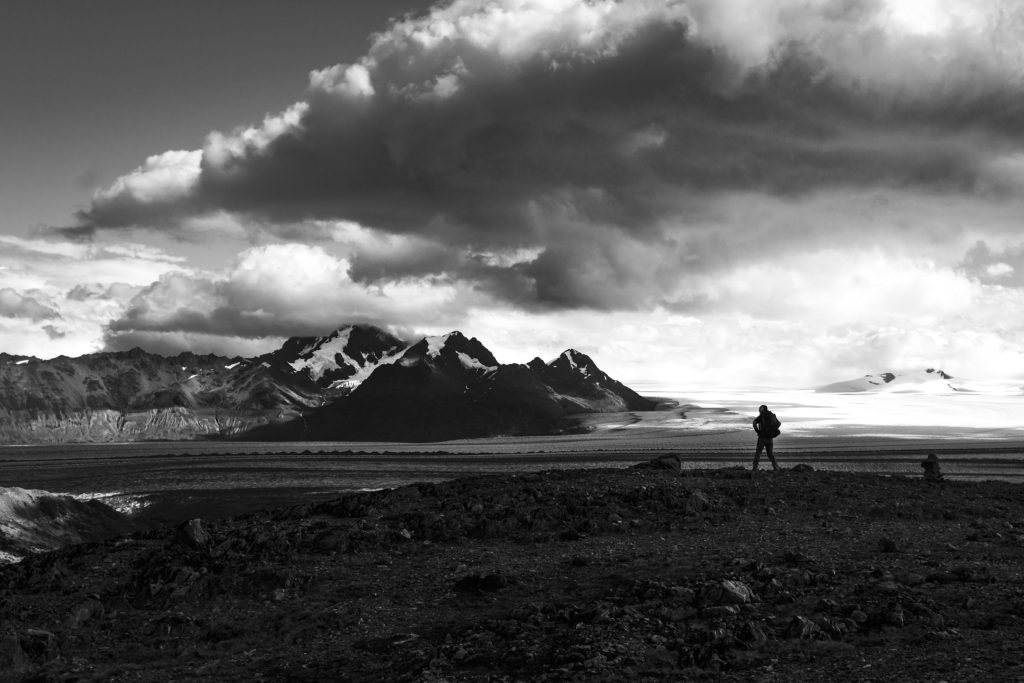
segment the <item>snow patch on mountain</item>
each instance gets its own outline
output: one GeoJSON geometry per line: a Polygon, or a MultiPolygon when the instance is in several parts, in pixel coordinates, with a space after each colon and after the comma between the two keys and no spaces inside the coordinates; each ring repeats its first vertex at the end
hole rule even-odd
{"type": "Polygon", "coordinates": [[[573,349],[567,349],[555,359],[548,363],[549,366],[567,365],[568,370],[584,377],[590,377],[591,373],[590,366],[593,363],[589,357],[573,349]]]}
{"type": "Polygon", "coordinates": [[[431,358],[435,358],[439,357],[450,340],[456,333],[452,332],[444,335],[426,337],[424,340],[427,346],[427,356],[431,358]]]}
{"type": "Polygon", "coordinates": [[[462,365],[468,369],[492,370],[495,368],[484,364],[479,360],[470,356],[462,351],[458,351],[457,355],[462,365]]]}
{"type": "Polygon", "coordinates": [[[817,387],[816,391],[824,393],[859,393],[863,392],[880,393],[916,393],[945,394],[955,392],[970,392],[971,390],[943,370],[931,368],[920,370],[879,373],[817,387]]]}
{"type": "Polygon", "coordinates": [[[364,381],[379,367],[383,365],[390,365],[400,360],[405,349],[401,349],[395,353],[385,356],[375,363],[369,363],[365,365],[356,365],[356,373],[347,378],[333,382],[329,387],[335,389],[349,388],[353,388],[359,385],[364,381]]]}
{"type": "Polygon", "coordinates": [[[327,371],[342,365],[335,358],[340,355],[344,363],[361,368],[361,363],[356,362],[345,354],[345,348],[348,344],[352,328],[343,328],[332,335],[312,342],[300,351],[298,359],[289,363],[293,370],[297,372],[307,371],[312,380],[319,380],[327,371]]]}

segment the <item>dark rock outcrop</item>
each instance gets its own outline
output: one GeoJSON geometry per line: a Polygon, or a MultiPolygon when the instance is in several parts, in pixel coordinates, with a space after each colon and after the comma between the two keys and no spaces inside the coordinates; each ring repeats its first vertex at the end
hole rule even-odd
{"type": "Polygon", "coordinates": [[[572,426],[566,418],[583,413],[653,408],[653,404],[604,374],[588,357],[570,350],[549,365],[500,364],[479,340],[454,332],[444,336],[424,339],[411,346],[392,363],[383,364],[349,394],[288,425],[263,427],[245,435],[251,439],[438,441],[504,435],[555,434],[572,426]]]}
{"type": "Polygon", "coordinates": [[[610,377],[599,368],[589,356],[573,349],[567,349],[553,361],[545,363],[537,357],[528,365],[541,380],[560,394],[573,398],[589,411],[598,412],[617,412],[631,410],[648,410],[653,407],[651,401],[642,397],[630,388],[610,377]]]}

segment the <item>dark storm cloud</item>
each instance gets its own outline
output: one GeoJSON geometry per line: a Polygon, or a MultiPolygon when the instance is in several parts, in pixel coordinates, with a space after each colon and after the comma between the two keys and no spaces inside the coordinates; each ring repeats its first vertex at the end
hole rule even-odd
{"type": "MultiPolygon", "coordinates": [[[[517,304],[561,307],[628,308],[657,301],[665,292],[647,264],[664,255],[667,225],[684,231],[715,198],[734,191],[793,198],[824,190],[875,187],[941,193],[1012,192],[1020,179],[1003,171],[998,155],[1023,129],[1021,79],[997,49],[1020,35],[1018,23],[982,16],[977,27],[953,27],[935,36],[891,23],[882,1],[840,0],[813,5],[780,0],[759,5],[706,2],[556,2],[539,9],[517,0],[438,7],[425,17],[396,23],[377,36],[363,61],[314,72],[306,99],[260,125],[210,137],[202,151],[159,154],[97,196],[68,234],[131,226],[171,227],[208,212],[227,211],[264,223],[289,225],[312,219],[355,221],[376,230],[423,239],[422,250],[392,256],[353,254],[352,278],[367,283],[414,276],[459,278],[517,304]],[[535,248],[533,260],[493,265],[475,254],[535,248]]],[[[705,267],[682,239],[672,250],[677,268],[705,267]]],[[[727,251],[759,228],[725,224],[733,235],[720,243],[727,251]]]]}

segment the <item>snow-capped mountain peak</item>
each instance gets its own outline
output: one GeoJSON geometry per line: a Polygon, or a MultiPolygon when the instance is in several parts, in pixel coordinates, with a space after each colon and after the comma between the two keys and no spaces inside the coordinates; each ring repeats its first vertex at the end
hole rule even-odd
{"type": "Polygon", "coordinates": [[[598,377],[603,374],[590,357],[572,348],[566,350],[556,358],[546,365],[553,370],[561,372],[566,372],[584,377],[598,377]]]}
{"type": "Polygon", "coordinates": [[[308,341],[298,353],[296,359],[288,363],[296,372],[306,370],[309,374],[310,378],[316,380],[321,378],[326,370],[337,367],[343,364],[358,365],[358,363],[344,353],[351,333],[351,328],[342,328],[324,337],[308,341]],[[336,358],[341,357],[341,362],[336,358]]]}
{"type": "Polygon", "coordinates": [[[559,358],[564,359],[568,364],[571,369],[576,369],[578,366],[576,359],[576,352],[572,349],[568,349],[562,353],[559,358]]]}
{"type": "Polygon", "coordinates": [[[454,331],[447,334],[427,337],[424,340],[427,346],[427,355],[432,358],[438,358],[451,341],[455,345],[459,345],[466,339],[459,331],[454,331]]]}
{"type": "Polygon", "coordinates": [[[488,370],[497,368],[499,364],[492,354],[475,338],[467,338],[457,330],[444,335],[426,337],[406,350],[401,359],[400,364],[408,366],[424,363],[435,367],[448,366],[459,366],[468,370],[488,370]]]}
{"type": "Polygon", "coordinates": [[[833,383],[819,387],[815,391],[826,393],[900,392],[940,393],[970,391],[952,376],[940,369],[928,368],[915,370],[892,371],[866,375],[858,378],[833,383]]]}
{"type": "Polygon", "coordinates": [[[361,383],[378,365],[395,361],[405,348],[405,343],[381,329],[368,325],[357,324],[344,326],[322,337],[295,337],[288,339],[280,349],[262,358],[286,364],[293,372],[305,374],[318,385],[336,387],[342,384],[350,385],[361,383]]]}

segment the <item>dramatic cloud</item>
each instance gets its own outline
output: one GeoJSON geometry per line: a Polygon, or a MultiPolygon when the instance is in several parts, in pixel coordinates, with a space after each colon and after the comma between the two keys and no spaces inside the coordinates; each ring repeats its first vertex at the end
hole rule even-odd
{"type": "Polygon", "coordinates": [[[430,325],[441,320],[454,324],[464,322],[464,311],[481,297],[472,290],[441,281],[414,281],[365,286],[355,282],[348,275],[349,264],[318,246],[279,244],[247,249],[225,273],[168,273],[133,297],[121,316],[109,323],[107,344],[113,348],[126,348],[140,340],[159,341],[156,347],[178,351],[194,347],[194,341],[201,338],[203,346],[220,352],[241,353],[244,349],[260,347],[264,351],[272,347],[269,338],[279,343],[284,336],[324,334],[347,322],[366,322],[388,325],[390,320],[417,326],[430,325]]]}
{"type": "MultiPolygon", "coordinates": [[[[438,251],[536,250],[536,261],[502,268],[484,278],[512,301],[559,307],[629,308],[647,305],[662,294],[646,280],[644,269],[627,267],[613,251],[661,253],[667,225],[685,232],[719,206],[725,194],[740,191],[790,198],[845,187],[1006,196],[1022,187],[1024,154],[1017,150],[1022,73],[1021,11],[1008,3],[845,0],[751,2],[747,0],[462,1],[395,23],[379,34],[362,61],[312,72],[307,98],[261,124],[209,136],[202,150],[159,153],[97,194],[72,233],[133,226],[180,228],[212,214],[239,214],[260,225],[290,225],[316,219],[353,221],[387,233],[417,235],[433,243],[416,269],[455,277],[480,278],[474,259],[437,259],[438,251]],[[625,288],[619,293],[595,291],[595,281],[610,277],[625,288]]],[[[759,225],[721,224],[714,227],[736,242],[759,233],[759,225]]],[[[393,274],[381,260],[356,277],[403,277],[412,262],[406,258],[393,274]]],[[[684,268],[696,255],[681,248],[673,267],[684,268]]],[[[795,247],[802,235],[782,232],[772,237],[795,247]]]]}
{"type": "Polygon", "coordinates": [[[991,366],[975,349],[1007,367],[1024,368],[1012,341],[1020,326],[1000,320],[999,307],[1020,312],[1024,247],[1018,228],[1024,205],[1024,7],[1007,0],[457,0],[384,27],[359,61],[313,70],[304,99],[256,124],[209,135],[200,150],[159,152],[97,194],[64,234],[92,238],[119,230],[151,229],[183,239],[247,235],[256,243],[224,272],[171,272],[149,282],[109,325],[108,343],[119,346],[141,339],[165,347],[194,342],[246,345],[278,335],[321,332],[341,322],[360,320],[415,326],[486,324],[488,310],[568,329],[589,330],[591,315],[610,311],[689,349],[692,367],[726,363],[739,375],[764,373],[810,376],[822,368],[915,361],[920,357],[991,366]]]}

